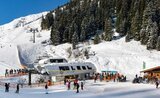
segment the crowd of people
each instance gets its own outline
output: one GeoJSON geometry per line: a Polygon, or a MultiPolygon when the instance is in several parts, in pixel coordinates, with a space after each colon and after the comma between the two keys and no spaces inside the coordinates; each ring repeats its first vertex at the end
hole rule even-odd
{"type": "MultiPolygon", "coordinates": [[[[80,86],[82,91],[84,88],[84,83],[82,80],[81,83],[78,79],[74,79],[73,81],[65,78],[64,81],[64,85],[66,85],[67,89],[67,90],[71,90],[71,86],[72,87],[74,87],[72,89],[75,90],[76,88],[76,93],[79,93],[79,90],[80,86]]],[[[48,94],[49,85],[50,86],[51,86],[48,81],[45,85],[45,93],[48,94]]]]}
{"type": "MultiPolygon", "coordinates": [[[[127,81],[126,76],[123,75],[118,73],[119,72],[113,73],[101,72],[103,73],[96,73],[91,77],[88,79],[93,79],[95,83],[96,81],[97,83],[97,80],[101,82],[103,81],[108,82],[112,81],[113,82],[125,82],[127,81]]],[[[68,79],[64,78],[64,85],[66,85],[67,89],[67,90],[76,89],[76,93],[79,93],[80,90],[79,89],[83,90],[84,88],[84,81],[79,81],[78,78],[72,79],[68,79]]],[[[141,77],[137,75],[135,75],[135,77],[133,81],[133,83],[144,83],[142,82],[147,81],[147,83],[149,82],[153,82],[156,86],[157,89],[160,83],[160,80],[159,82],[158,78],[154,77],[149,77],[151,78],[145,77],[141,77]]],[[[26,74],[27,72],[27,70],[25,69],[6,69],[5,76],[9,76],[19,74],[26,74]]],[[[52,83],[49,79],[47,83],[46,81],[45,90],[46,88],[46,94],[48,94],[48,87],[52,85],[52,83]]],[[[22,80],[18,82],[17,86],[16,93],[19,93],[19,86],[20,84],[23,88],[23,85],[25,81],[22,81],[22,80]]],[[[5,92],[9,92],[10,83],[9,85],[9,83],[5,83],[5,92]]]]}
{"type": "Polygon", "coordinates": [[[156,86],[157,89],[160,83],[159,79],[155,76],[142,76],[144,77],[138,76],[136,73],[135,77],[132,82],[135,83],[149,83],[157,85],[156,86]]]}
{"type": "Polygon", "coordinates": [[[122,75],[121,75],[118,73],[96,73],[94,76],[94,82],[96,82],[98,78],[100,81],[108,81],[106,82],[112,81],[117,82],[115,81],[120,82],[126,82],[126,76],[122,75]]]}
{"type": "Polygon", "coordinates": [[[29,71],[26,69],[6,69],[5,72],[5,77],[12,76],[22,75],[27,73],[29,71]]]}
{"type": "Polygon", "coordinates": [[[79,93],[79,89],[81,86],[81,90],[83,90],[84,86],[84,82],[82,80],[80,83],[78,79],[71,80],[67,79],[64,79],[64,85],[66,85],[68,90],[71,90],[71,86],[73,82],[73,89],[76,89],[76,93],[79,93]]]}
{"type": "MultiPolygon", "coordinates": [[[[97,80],[101,82],[103,81],[108,82],[110,81],[115,82],[126,82],[126,76],[122,75],[121,75],[118,73],[98,73],[94,74],[94,75],[92,79],[95,81],[93,82],[97,82],[97,80]]],[[[70,79],[64,78],[64,85],[66,85],[67,90],[71,90],[71,89],[75,90],[76,88],[76,93],[79,93],[80,90],[84,90],[85,79],[84,81],[79,81],[78,78],[70,79]]],[[[13,69],[9,70],[6,69],[6,73],[7,75],[10,74],[15,74],[26,73],[26,71],[22,69],[14,70],[13,69]]],[[[135,77],[133,81],[133,83],[141,83],[141,81],[144,81],[142,80],[146,78],[143,78],[137,75],[135,75],[135,77]]],[[[51,80],[48,80],[48,82],[46,82],[45,87],[45,93],[48,94],[49,85],[50,87],[52,84],[51,80]]],[[[5,83],[5,92],[9,92],[10,83],[5,83]]],[[[159,81],[158,78],[154,78],[154,82],[156,86],[157,89],[159,85],[159,81]]],[[[19,93],[19,85],[21,85],[19,82],[16,86],[16,89],[15,93],[19,93]]]]}

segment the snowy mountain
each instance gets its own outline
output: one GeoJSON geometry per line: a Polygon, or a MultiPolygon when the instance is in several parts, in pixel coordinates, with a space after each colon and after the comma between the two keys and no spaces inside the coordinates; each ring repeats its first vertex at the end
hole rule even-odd
{"type": "Polygon", "coordinates": [[[146,64],[146,68],[147,68],[160,65],[160,52],[156,51],[150,51],[146,50],[145,46],[141,46],[140,42],[132,41],[128,43],[125,42],[125,37],[109,42],[102,41],[100,44],[94,45],[91,39],[90,41],[84,43],[80,43],[77,50],[72,50],[72,45],[68,43],[62,44],[57,46],[53,46],[47,43],[50,38],[50,30],[41,30],[41,19],[42,15],[46,15],[47,12],[31,15],[24,17],[19,18],[7,24],[0,26],[0,67],[1,67],[0,71],[0,75],[4,75],[5,69],[18,68],[22,68],[21,64],[22,65],[27,64],[29,65],[34,63],[38,59],[44,57],[52,56],[53,57],[61,57],[66,58],[69,62],[76,61],[80,62],[83,61],[89,61],[96,65],[97,71],[97,72],[101,72],[103,70],[116,70],[128,76],[129,77],[139,73],[143,68],[143,62],[147,63],[146,64]],[[87,58],[84,54],[85,49],[86,50],[88,51],[89,58],[87,58]],[[35,35],[35,43],[33,43],[33,33],[36,32],[35,35]]]}
{"type": "MultiPolygon", "coordinates": [[[[19,52],[17,46],[20,45],[27,44],[32,45],[33,41],[33,31],[30,30],[35,29],[37,30],[36,35],[36,45],[37,43],[49,38],[49,31],[39,31],[41,30],[40,26],[41,20],[42,15],[46,15],[47,12],[42,12],[44,13],[35,14],[24,17],[23,17],[16,19],[9,23],[4,25],[0,26],[0,55],[0,64],[1,68],[0,71],[0,75],[4,75],[5,69],[8,68],[8,69],[15,68],[20,68],[22,67],[19,59],[19,52]],[[42,36],[44,37],[41,37],[42,36]]],[[[25,46],[24,47],[25,49],[25,46]]]]}

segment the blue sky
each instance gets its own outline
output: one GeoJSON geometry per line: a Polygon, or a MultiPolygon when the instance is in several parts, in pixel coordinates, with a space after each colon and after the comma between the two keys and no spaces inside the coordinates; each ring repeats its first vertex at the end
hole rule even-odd
{"type": "Polygon", "coordinates": [[[0,25],[7,23],[11,21],[16,18],[18,18],[22,16],[27,16],[25,15],[33,14],[45,11],[49,11],[55,8],[59,5],[61,5],[66,3],[70,0],[0,0],[0,25]]]}

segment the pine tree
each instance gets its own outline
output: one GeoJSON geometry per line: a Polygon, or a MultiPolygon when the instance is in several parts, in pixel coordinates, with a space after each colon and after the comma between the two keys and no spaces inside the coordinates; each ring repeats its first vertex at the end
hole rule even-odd
{"type": "Polygon", "coordinates": [[[116,8],[117,14],[121,12],[120,11],[122,7],[122,0],[116,0],[116,8]]]}
{"type": "Polygon", "coordinates": [[[154,36],[149,36],[149,38],[147,44],[147,48],[148,50],[153,49],[157,48],[156,47],[157,41],[157,35],[152,35],[154,36]]]}
{"type": "Polygon", "coordinates": [[[140,34],[141,26],[141,22],[142,20],[140,18],[140,14],[138,10],[137,11],[135,15],[135,18],[134,16],[132,22],[131,27],[131,31],[135,40],[138,41],[140,40],[140,34]]]}
{"type": "Polygon", "coordinates": [[[103,35],[105,40],[110,41],[112,40],[112,35],[113,33],[111,28],[115,26],[116,30],[120,35],[121,36],[126,36],[126,42],[131,41],[129,40],[134,39],[138,41],[140,40],[142,44],[147,44],[147,49],[152,49],[157,48],[158,40],[158,36],[160,36],[160,10],[159,6],[160,6],[159,0],[71,0],[70,2],[66,4],[64,10],[62,11],[60,6],[56,9],[48,13],[45,17],[45,19],[42,15],[41,29],[50,29],[51,26],[54,25],[54,29],[52,26],[51,35],[51,39],[54,44],[60,44],[66,42],[70,42],[71,44],[74,40],[78,41],[72,45],[75,47],[76,43],[80,41],[83,41],[92,38],[94,35],[96,43],[100,43],[96,41],[99,37],[97,31],[100,30],[106,32],[104,33],[106,34],[101,34],[103,39],[103,35]],[[156,33],[152,34],[153,29],[153,22],[157,24],[158,29],[156,33]],[[76,39],[73,36],[76,31],[77,36],[76,39]],[[55,16],[53,19],[53,12],[55,12],[55,16]],[[105,19],[110,19],[111,17],[110,23],[109,21],[105,19]],[[148,20],[152,21],[152,23],[151,24],[148,20]],[[114,25],[114,20],[117,23],[115,24],[114,25]],[[116,20],[112,19],[116,17],[116,20]]]}
{"type": "Polygon", "coordinates": [[[51,40],[54,45],[56,45],[60,44],[60,34],[58,30],[53,26],[52,25],[51,34],[51,40]]]}
{"type": "Polygon", "coordinates": [[[119,26],[119,32],[120,36],[125,36],[127,32],[127,27],[128,29],[127,24],[127,20],[125,18],[119,26]]]}
{"type": "Polygon", "coordinates": [[[141,29],[140,34],[140,40],[142,45],[146,45],[148,41],[148,37],[147,30],[143,29],[141,29]]]}
{"type": "Polygon", "coordinates": [[[41,26],[42,31],[43,30],[47,29],[47,24],[45,19],[43,15],[42,17],[41,26]]]}
{"type": "Polygon", "coordinates": [[[73,49],[76,49],[76,45],[78,44],[78,36],[77,32],[74,32],[73,36],[72,37],[72,45],[73,49]]]}
{"type": "Polygon", "coordinates": [[[160,36],[158,36],[157,45],[156,43],[156,48],[159,52],[160,50],[160,36]]]}
{"type": "Polygon", "coordinates": [[[74,32],[74,21],[70,24],[69,31],[69,42],[72,43],[72,39],[74,32]]]}
{"type": "Polygon", "coordinates": [[[119,32],[120,32],[121,27],[123,19],[122,21],[122,9],[121,9],[117,16],[116,25],[116,31],[119,32]]]}
{"type": "Polygon", "coordinates": [[[46,15],[45,22],[46,20],[46,25],[47,29],[51,29],[50,28],[54,22],[54,20],[52,12],[50,12],[46,15]]]}
{"type": "Polygon", "coordinates": [[[98,34],[97,34],[94,39],[94,44],[96,44],[100,43],[100,38],[98,34]]]}
{"type": "Polygon", "coordinates": [[[65,43],[69,41],[69,28],[67,27],[64,32],[63,35],[63,43],[65,43]]]}
{"type": "Polygon", "coordinates": [[[158,27],[156,22],[153,23],[151,19],[150,18],[149,25],[150,30],[149,33],[149,39],[147,43],[147,49],[155,49],[156,47],[158,36],[157,37],[158,33],[158,27]]]}
{"type": "Polygon", "coordinates": [[[103,40],[105,40],[105,37],[103,33],[101,36],[102,41],[103,40]]]}
{"type": "Polygon", "coordinates": [[[143,29],[147,29],[148,24],[148,20],[152,18],[152,16],[154,13],[153,7],[154,5],[152,1],[151,0],[144,11],[143,18],[143,23],[142,21],[143,24],[142,25],[143,29]]]}
{"type": "Polygon", "coordinates": [[[125,38],[125,42],[130,42],[130,41],[133,37],[130,31],[128,31],[126,37],[125,38]]]}
{"type": "Polygon", "coordinates": [[[141,44],[142,44],[146,45],[148,42],[149,38],[150,38],[150,42],[153,37],[148,37],[150,36],[149,33],[149,28],[150,30],[149,26],[148,26],[150,21],[153,21],[151,20],[152,14],[153,14],[152,9],[154,5],[153,6],[153,2],[150,1],[144,11],[142,25],[141,35],[144,35],[139,37],[142,37],[140,38],[141,40],[141,44]]]}
{"type": "Polygon", "coordinates": [[[87,34],[86,33],[87,25],[88,21],[86,17],[85,16],[81,24],[81,30],[80,41],[82,41],[86,40],[87,34]]]}
{"type": "Polygon", "coordinates": [[[111,41],[112,39],[113,34],[112,27],[111,19],[106,19],[105,24],[105,40],[107,41],[111,41]]]}

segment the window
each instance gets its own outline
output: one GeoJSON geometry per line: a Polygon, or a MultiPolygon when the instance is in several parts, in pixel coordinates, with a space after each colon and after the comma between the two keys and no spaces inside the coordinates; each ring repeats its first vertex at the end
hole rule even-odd
{"type": "Polygon", "coordinates": [[[86,67],[84,66],[81,67],[83,68],[81,69],[86,70],[86,67]]]}
{"type": "Polygon", "coordinates": [[[75,67],[74,69],[72,65],[71,68],[73,70],[75,70],[75,67]]]}
{"type": "Polygon", "coordinates": [[[63,61],[63,59],[58,59],[58,63],[62,63],[63,61]]]}
{"type": "Polygon", "coordinates": [[[54,59],[50,59],[51,64],[52,63],[55,63],[57,61],[54,59]]]}
{"type": "Polygon", "coordinates": [[[62,71],[70,70],[68,66],[59,66],[59,70],[64,70],[62,71]]]}
{"type": "Polygon", "coordinates": [[[77,70],[81,70],[80,66],[77,66],[77,70]]]}
{"type": "Polygon", "coordinates": [[[63,59],[50,59],[50,62],[53,63],[63,63],[63,59]]]}
{"type": "Polygon", "coordinates": [[[92,70],[92,67],[87,66],[88,70],[92,70]]]}

